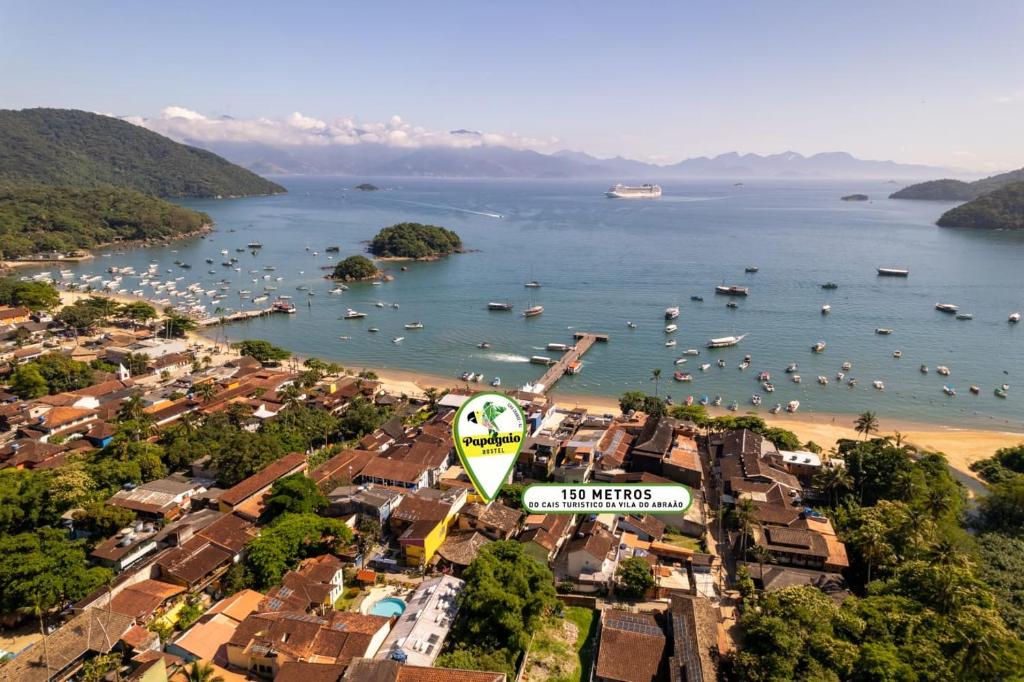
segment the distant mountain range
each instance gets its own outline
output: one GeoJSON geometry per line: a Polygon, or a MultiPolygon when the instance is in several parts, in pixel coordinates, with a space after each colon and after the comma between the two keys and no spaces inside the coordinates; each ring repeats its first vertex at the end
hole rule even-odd
{"type": "Polygon", "coordinates": [[[600,159],[582,152],[564,151],[548,154],[497,146],[400,148],[370,143],[351,145],[274,147],[263,144],[242,142],[210,142],[186,140],[188,144],[204,147],[259,174],[329,174],[374,177],[563,178],[650,179],[698,177],[740,179],[767,178],[826,178],[919,179],[951,171],[929,166],[858,159],[845,152],[829,152],[806,156],[793,152],[767,155],[728,153],[712,157],[695,157],[675,164],[658,165],[622,158],[600,159]]]}

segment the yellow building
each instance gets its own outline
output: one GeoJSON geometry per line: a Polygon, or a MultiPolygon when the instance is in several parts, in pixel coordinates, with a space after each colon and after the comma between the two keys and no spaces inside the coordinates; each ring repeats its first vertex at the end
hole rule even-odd
{"type": "Polygon", "coordinates": [[[449,531],[455,524],[459,512],[466,503],[467,493],[466,489],[441,490],[423,489],[406,496],[392,514],[390,520],[392,529],[399,537],[399,543],[403,548],[406,564],[410,566],[424,566],[431,561],[437,550],[446,539],[449,531]]]}

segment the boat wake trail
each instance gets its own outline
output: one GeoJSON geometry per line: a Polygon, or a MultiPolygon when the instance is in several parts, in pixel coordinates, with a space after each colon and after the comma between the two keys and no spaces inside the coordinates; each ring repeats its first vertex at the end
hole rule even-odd
{"type": "Polygon", "coordinates": [[[475,356],[499,362],[516,363],[527,363],[530,361],[529,357],[510,353],[480,353],[475,356]]]}
{"type": "Polygon", "coordinates": [[[498,219],[502,218],[503,214],[468,209],[446,205],[428,203],[408,200],[396,199],[389,199],[395,202],[419,206],[448,210],[498,219]]]}

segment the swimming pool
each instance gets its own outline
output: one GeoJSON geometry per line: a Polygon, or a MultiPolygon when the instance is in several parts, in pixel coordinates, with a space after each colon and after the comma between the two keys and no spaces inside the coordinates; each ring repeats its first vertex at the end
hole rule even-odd
{"type": "Polygon", "coordinates": [[[385,616],[385,617],[398,616],[402,614],[406,607],[406,603],[402,600],[397,598],[389,597],[375,602],[370,609],[370,615],[385,616]]]}

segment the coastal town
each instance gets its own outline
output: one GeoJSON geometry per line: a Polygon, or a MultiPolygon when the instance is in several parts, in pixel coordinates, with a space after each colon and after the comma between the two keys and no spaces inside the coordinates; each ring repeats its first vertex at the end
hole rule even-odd
{"type": "MultiPolygon", "coordinates": [[[[311,358],[301,362],[282,349],[254,339],[227,346],[191,334],[189,324],[137,301],[119,304],[102,296],[61,294],[43,281],[5,279],[0,356],[8,372],[0,398],[0,505],[10,539],[0,571],[6,595],[0,680],[185,680],[202,679],[488,681],[566,679],[634,682],[718,679],[746,664],[743,620],[758,601],[796,589],[810,590],[837,609],[881,562],[859,545],[855,562],[835,525],[838,496],[865,485],[865,443],[841,441],[829,451],[752,416],[709,418],[701,405],[671,407],[655,396],[625,394],[617,411],[562,404],[542,392],[508,391],[526,417],[526,441],[496,501],[483,500],[454,452],[451,426],[457,410],[474,394],[470,387],[400,391],[375,375],[311,358]],[[694,499],[684,512],[654,514],[541,514],[524,511],[521,491],[536,482],[577,483],[684,484],[694,499]],[[495,577],[530,574],[528,585],[495,577]]],[[[877,431],[877,419],[867,414],[856,426],[865,438],[877,431]]],[[[873,439],[872,457],[893,447],[887,439],[873,439]]],[[[915,455],[906,466],[928,466],[936,455],[915,455]]]]}

